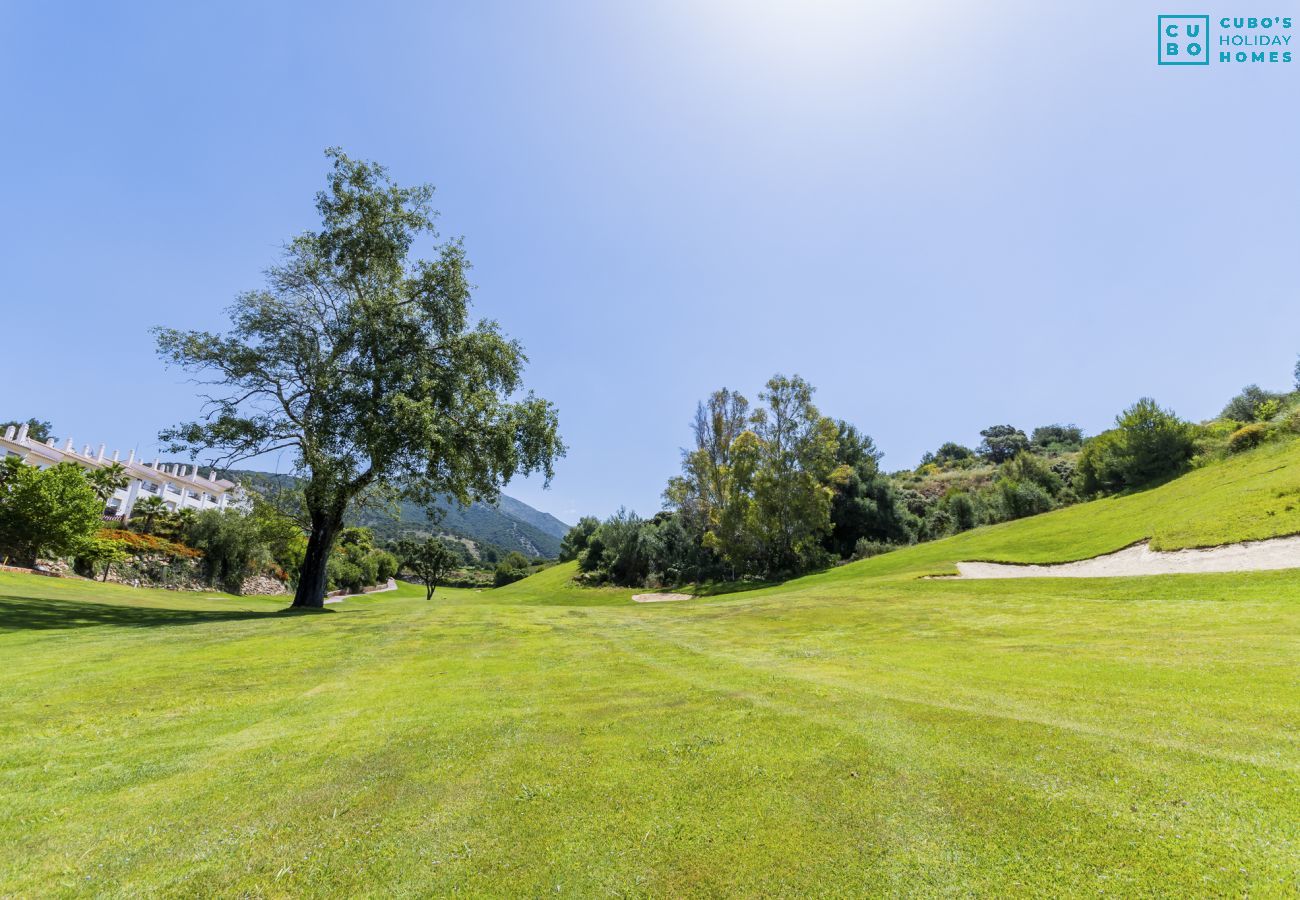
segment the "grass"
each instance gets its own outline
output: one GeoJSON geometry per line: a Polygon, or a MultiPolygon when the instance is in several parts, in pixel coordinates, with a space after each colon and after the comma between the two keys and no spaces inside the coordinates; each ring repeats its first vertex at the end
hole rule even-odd
{"type": "Polygon", "coordinates": [[[432,604],[411,587],[304,615],[284,615],[281,600],[185,595],[0,573],[0,894],[20,896],[676,895],[1289,895],[1300,886],[1300,571],[1097,580],[927,581],[915,577],[972,557],[1029,562],[1084,558],[1149,536],[1168,548],[1300,531],[1290,495],[1298,486],[1295,448],[1268,447],[1153,490],[911,548],[775,587],[673,604],[630,604],[631,591],[576,589],[562,565],[495,592],[440,590],[432,604]]]}

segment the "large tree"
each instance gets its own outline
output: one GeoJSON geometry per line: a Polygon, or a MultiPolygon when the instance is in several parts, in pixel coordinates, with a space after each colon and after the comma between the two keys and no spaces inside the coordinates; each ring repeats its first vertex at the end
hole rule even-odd
{"type": "Polygon", "coordinates": [[[57,557],[73,555],[81,550],[102,525],[103,503],[77,463],[65,462],[43,469],[25,464],[13,455],[0,462],[0,559],[12,557],[26,566],[42,556],[57,557]]]}
{"type": "Polygon", "coordinates": [[[754,520],[768,575],[791,574],[818,564],[821,538],[831,529],[832,484],[848,478],[848,468],[836,464],[837,425],[819,412],[812,399],[814,388],[799,376],[774,375],[758,398],[764,403],[753,415],[753,429],[759,444],[759,461],[754,479],[754,520]]]}
{"type": "Polygon", "coordinates": [[[554,406],[530,394],[518,397],[525,358],[520,344],[503,336],[494,321],[469,322],[468,263],[460,240],[435,244],[433,259],[412,259],[412,247],[421,235],[436,239],[431,186],[399,187],[380,165],[354,160],[333,148],[327,186],[315,199],[322,226],[292,239],[279,263],[268,269],[266,289],[240,294],[230,311],[233,326],[226,333],[156,329],[160,356],[214,386],[202,418],[161,433],[171,450],[217,454],[214,464],[222,465],[287,448],[306,483],[303,496],[308,542],[293,606],[321,607],[326,588],[326,563],[348,507],[369,492],[381,487],[431,507],[438,496],[494,502],[502,485],[517,475],[540,471],[550,480],[554,460],[563,453],[554,406]]]}

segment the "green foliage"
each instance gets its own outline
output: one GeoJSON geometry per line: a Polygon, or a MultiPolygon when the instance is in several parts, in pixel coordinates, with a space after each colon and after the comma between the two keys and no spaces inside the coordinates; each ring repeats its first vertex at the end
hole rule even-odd
{"type": "Polygon", "coordinates": [[[1244,423],[1267,420],[1278,413],[1284,395],[1262,389],[1258,385],[1252,384],[1243,388],[1241,392],[1230,400],[1221,413],[1221,418],[1244,423]]]}
{"type": "Polygon", "coordinates": [[[1082,446],[1084,438],[1081,429],[1074,425],[1053,424],[1035,428],[1031,434],[1030,443],[1033,450],[1040,453],[1056,454],[1077,450],[1082,446]]]}
{"type": "Polygon", "coordinates": [[[1142,486],[1177,473],[1185,468],[1195,450],[1193,428],[1169,410],[1163,409],[1151,398],[1143,398],[1119,415],[1116,420],[1117,428],[1090,439],[1085,445],[1078,463],[1078,471],[1081,490],[1086,496],[1142,486]]]}
{"type": "Polygon", "coordinates": [[[470,323],[468,263],[459,240],[438,245],[432,261],[410,258],[417,238],[435,236],[431,186],[403,188],[393,184],[382,166],[352,160],[339,150],[329,150],[333,168],[316,204],[322,227],[292,239],[281,263],[269,269],[267,289],[240,294],[231,310],[232,327],[226,334],[157,329],[159,353],[170,363],[202,375],[218,388],[209,417],[165,431],[161,437],[175,450],[222,452],[223,464],[280,449],[292,450],[295,467],[307,478],[302,498],[311,527],[294,605],[316,607],[323,603],[327,559],[350,505],[378,488],[430,507],[447,495],[466,505],[473,499],[496,499],[501,485],[514,476],[541,470],[549,479],[555,458],[563,454],[554,407],[530,394],[517,401],[525,358],[519,344],[504,337],[493,322],[470,323]]]}
{"type": "Polygon", "coordinates": [[[934,464],[941,466],[954,463],[960,463],[974,459],[976,455],[974,450],[954,442],[945,442],[936,451],[925,453],[920,461],[922,466],[934,464]]]}
{"type": "Polygon", "coordinates": [[[979,454],[995,464],[1000,464],[1014,458],[1018,453],[1029,449],[1029,441],[1024,432],[1010,425],[994,425],[980,431],[983,440],[978,449],[979,454]]]}
{"type": "Polygon", "coordinates": [[[1228,440],[1228,452],[1236,453],[1251,449],[1261,444],[1268,435],[1268,428],[1263,422],[1246,424],[1232,433],[1228,440]]]}
{"type": "Polygon", "coordinates": [[[426,588],[426,599],[431,599],[438,585],[458,561],[458,555],[445,541],[435,538],[428,538],[421,540],[408,538],[398,541],[397,552],[400,560],[399,569],[406,569],[415,575],[426,588]]]}
{"type": "Polygon", "coordinates": [[[576,559],[586,548],[590,538],[600,526],[600,522],[596,517],[587,516],[580,519],[576,525],[562,539],[559,559],[562,562],[576,559]]]}
{"type": "MultiPolygon", "coordinates": [[[[858,546],[864,541],[875,544],[906,544],[914,540],[920,523],[905,507],[893,482],[877,468],[880,456],[872,440],[847,423],[839,422],[835,455],[838,469],[832,483],[833,494],[830,511],[831,529],[824,539],[824,546],[840,559],[858,555],[858,546]]],[[[939,450],[946,458],[959,459],[970,458],[951,455],[956,444],[946,444],[939,450]]]]}
{"type": "Polygon", "coordinates": [[[87,471],[85,476],[102,504],[107,502],[114,492],[126,487],[130,480],[124,466],[117,462],[112,462],[106,465],[87,471]]]}
{"type": "Polygon", "coordinates": [[[130,516],[130,525],[141,532],[147,534],[152,534],[159,523],[168,513],[166,505],[160,497],[155,495],[146,495],[138,498],[132,508],[130,516]]]}
{"type": "Polygon", "coordinates": [[[249,576],[266,570],[272,564],[272,556],[264,541],[256,519],[236,511],[210,509],[198,512],[184,535],[184,542],[202,553],[201,571],[208,582],[232,593],[239,593],[242,582],[249,576]]]}
{"type": "Polygon", "coordinates": [[[9,457],[0,462],[0,558],[10,558],[22,564],[32,564],[39,557],[62,557],[75,555],[95,536],[102,524],[103,504],[80,465],[70,462],[60,463],[45,469],[27,465],[16,457],[9,457]]]}
{"type": "Polygon", "coordinates": [[[51,432],[52,426],[50,422],[37,419],[33,417],[25,421],[11,420],[4,422],[0,422],[0,435],[11,426],[18,428],[25,424],[28,426],[28,438],[33,442],[44,443],[52,439],[57,440],[51,432]]]}
{"type": "Polygon", "coordinates": [[[93,577],[102,565],[102,578],[106,580],[114,564],[127,560],[132,554],[127,542],[109,532],[102,531],[86,541],[77,551],[77,560],[78,568],[85,567],[87,573],[93,577]]]}
{"type": "Polygon", "coordinates": [[[499,562],[494,572],[494,586],[500,587],[525,578],[530,573],[530,563],[527,557],[516,551],[512,551],[499,562]]]}

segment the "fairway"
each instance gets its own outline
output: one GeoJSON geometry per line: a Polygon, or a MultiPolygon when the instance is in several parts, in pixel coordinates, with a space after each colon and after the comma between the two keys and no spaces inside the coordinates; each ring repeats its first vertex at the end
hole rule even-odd
{"type": "MultiPolygon", "coordinates": [[[[495,592],[439,591],[431,604],[412,586],[313,614],[277,614],[282,601],[159,592],[0,574],[0,691],[6,699],[0,726],[0,883],[10,895],[488,895],[633,896],[937,894],[1291,894],[1300,875],[1300,572],[955,583],[915,577],[971,555],[1070,558],[1045,535],[1085,528],[1082,517],[1138,522],[1120,513],[1174,497],[1196,473],[1153,492],[1071,509],[885,555],[774,588],[676,603],[632,604],[631,591],[575,589],[564,565],[495,592]]],[[[1240,478],[1201,524],[1190,508],[1166,545],[1197,541],[1213,519],[1259,537],[1251,509],[1281,488],[1240,478]]],[[[1265,450],[1236,465],[1277,472],[1265,450]]],[[[1129,542],[1115,530],[1099,543],[1129,542]]]]}

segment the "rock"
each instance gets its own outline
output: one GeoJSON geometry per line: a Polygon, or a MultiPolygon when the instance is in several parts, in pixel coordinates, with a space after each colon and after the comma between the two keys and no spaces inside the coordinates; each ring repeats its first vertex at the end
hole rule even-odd
{"type": "Polygon", "coordinates": [[[257,575],[246,578],[241,584],[239,594],[244,595],[282,595],[288,593],[288,588],[284,583],[268,575],[257,575]]]}

